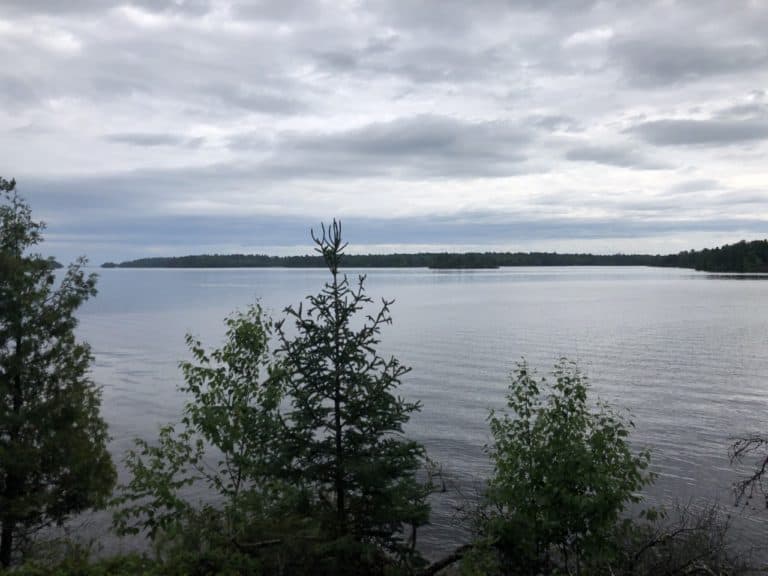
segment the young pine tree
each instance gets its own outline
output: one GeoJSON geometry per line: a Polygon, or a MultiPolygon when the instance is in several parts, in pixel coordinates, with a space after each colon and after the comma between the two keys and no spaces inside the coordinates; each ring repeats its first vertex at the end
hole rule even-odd
{"type": "Polygon", "coordinates": [[[391,322],[390,301],[384,300],[377,312],[367,316],[363,311],[372,301],[365,293],[363,276],[354,286],[340,270],[344,247],[340,223],[335,222],[318,237],[312,234],[318,252],[323,256],[332,278],[319,293],[307,298],[308,306],[287,307],[285,317],[295,325],[290,331],[283,320],[275,326],[287,375],[286,394],[292,404],[286,413],[287,440],[293,459],[293,480],[307,489],[313,516],[321,519],[325,531],[342,546],[349,546],[336,559],[347,557],[352,561],[382,552],[408,558],[415,553],[404,539],[403,528],[411,525],[414,544],[416,526],[426,523],[429,511],[424,484],[417,481],[415,475],[425,456],[424,447],[403,437],[403,426],[420,406],[406,401],[396,394],[402,376],[410,370],[393,358],[386,360],[376,352],[381,328],[391,322]]]}
{"type": "Polygon", "coordinates": [[[11,564],[13,550],[40,528],[64,521],[69,515],[104,503],[115,481],[115,471],[107,448],[107,427],[100,415],[100,393],[89,377],[91,354],[88,345],[76,341],[74,331],[78,321],[74,315],[80,304],[96,293],[94,275],[84,276],[82,259],[68,268],[57,288],[53,261],[28,252],[42,240],[43,224],[32,220],[30,207],[15,191],[15,181],[0,180],[0,566],[11,564]]]}

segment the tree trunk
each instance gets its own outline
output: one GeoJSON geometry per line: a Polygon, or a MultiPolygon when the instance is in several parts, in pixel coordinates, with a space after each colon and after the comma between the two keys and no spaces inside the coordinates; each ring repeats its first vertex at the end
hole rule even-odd
{"type": "Polygon", "coordinates": [[[342,536],[347,534],[346,525],[344,466],[341,408],[341,388],[342,384],[340,371],[342,361],[341,356],[339,331],[340,327],[341,307],[339,301],[339,292],[336,268],[332,270],[333,275],[334,303],[334,386],[334,422],[336,462],[335,479],[335,490],[336,494],[338,530],[342,536]]]}
{"type": "Polygon", "coordinates": [[[13,522],[5,520],[2,525],[2,530],[0,533],[0,566],[5,568],[10,567],[14,527],[13,522]]]}
{"type": "MultiPolygon", "coordinates": [[[[22,392],[21,369],[22,364],[21,349],[22,343],[21,320],[16,323],[15,329],[16,335],[14,340],[15,346],[15,356],[14,361],[15,372],[11,378],[12,386],[12,415],[14,419],[11,424],[8,434],[10,449],[16,448],[15,444],[18,442],[20,425],[17,419],[21,411],[23,401],[22,392]]],[[[7,567],[11,564],[13,539],[16,523],[12,515],[6,509],[5,516],[0,519],[2,526],[0,533],[0,566],[7,567]]],[[[5,486],[3,496],[6,503],[13,503],[21,494],[23,483],[14,467],[15,463],[10,463],[10,470],[6,470],[5,486]]]]}

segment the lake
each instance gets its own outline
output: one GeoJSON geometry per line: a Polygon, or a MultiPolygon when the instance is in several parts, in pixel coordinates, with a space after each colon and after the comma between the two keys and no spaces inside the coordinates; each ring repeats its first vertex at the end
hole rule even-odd
{"type": "MultiPolygon", "coordinates": [[[[437,271],[422,269],[346,270],[350,276],[366,273],[368,292],[375,299],[394,298],[392,326],[384,328],[380,352],[395,355],[413,370],[405,377],[401,394],[424,405],[408,426],[409,435],[425,444],[431,457],[441,464],[450,490],[434,498],[433,528],[420,539],[432,555],[450,548],[465,535],[452,525],[453,507],[480,486],[490,468],[482,447],[490,440],[486,421],[489,409],[502,409],[510,372],[522,357],[544,374],[561,355],[577,361],[590,378],[594,395],[616,406],[629,409],[635,422],[634,445],[652,448],[652,467],[660,476],[648,493],[649,502],[718,500],[736,515],[730,487],[738,475],[728,462],[729,439],[737,434],[768,430],[768,283],[758,278],[739,279],[677,269],[569,267],[565,268],[507,268],[478,271],[437,271]]],[[[99,269],[99,295],[81,309],[79,334],[91,344],[95,358],[93,377],[103,389],[103,413],[113,437],[111,448],[117,462],[136,436],[153,439],[160,425],[178,419],[183,397],[176,391],[181,379],[178,361],[190,358],[183,341],[186,331],[199,336],[208,346],[222,343],[224,316],[259,300],[274,317],[279,319],[283,308],[318,290],[329,275],[321,269],[99,269]]],[[[735,522],[758,542],[768,535],[763,518],[758,514],[735,522]]]]}

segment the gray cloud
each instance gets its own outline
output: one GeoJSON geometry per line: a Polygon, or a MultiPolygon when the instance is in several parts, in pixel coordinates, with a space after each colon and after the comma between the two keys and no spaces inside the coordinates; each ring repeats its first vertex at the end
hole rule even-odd
{"type": "Polygon", "coordinates": [[[555,114],[536,115],[530,116],[525,119],[525,123],[544,130],[559,132],[581,132],[585,129],[578,120],[570,116],[555,114]]]}
{"type": "Polygon", "coordinates": [[[32,84],[19,78],[5,75],[0,76],[0,103],[9,108],[16,108],[22,105],[27,106],[38,103],[40,99],[38,92],[32,84]]]}
{"type": "Polygon", "coordinates": [[[712,120],[668,119],[642,123],[634,127],[630,131],[651,144],[662,146],[708,145],[725,145],[759,141],[768,139],[768,122],[764,121],[760,122],[740,120],[712,120]]]}
{"type": "Polygon", "coordinates": [[[102,10],[111,5],[100,0],[73,0],[65,2],[61,2],[56,0],[8,0],[3,3],[2,9],[15,12],[27,12],[48,14],[71,13],[78,13],[102,10]]]}
{"type": "Polygon", "coordinates": [[[334,74],[358,74],[371,77],[384,76],[392,76],[416,83],[459,83],[491,76],[504,65],[508,58],[507,52],[508,48],[501,45],[486,47],[466,47],[458,46],[453,42],[440,41],[429,45],[413,45],[397,46],[395,39],[391,39],[386,43],[369,42],[360,47],[341,47],[336,49],[313,52],[314,59],[319,69],[334,74]]]}
{"type": "Polygon", "coordinates": [[[299,93],[298,86],[286,86],[284,78],[273,82],[273,86],[258,86],[244,82],[231,84],[227,83],[211,83],[201,88],[199,93],[211,96],[213,100],[212,105],[224,107],[228,109],[240,109],[246,111],[270,114],[291,115],[306,111],[309,107],[297,94],[299,93]]]}
{"type": "Polygon", "coordinates": [[[241,0],[232,2],[231,9],[236,19],[255,20],[272,22],[301,21],[312,21],[323,16],[323,3],[316,0],[282,0],[278,2],[266,0],[241,0]]]}
{"type": "MultiPolygon", "coordinates": [[[[126,3],[118,0],[4,0],[2,8],[11,11],[25,13],[48,14],[65,14],[69,13],[80,14],[101,12],[126,3]]],[[[132,0],[130,4],[156,12],[166,12],[187,13],[197,15],[206,14],[210,9],[210,0],[132,0]]]]}
{"type": "MultiPolygon", "coordinates": [[[[528,132],[504,122],[464,122],[448,117],[426,115],[373,124],[345,132],[298,139],[293,146],[306,149],[318,147],[359,155],[378,157],[439,157],[466,155],[483,159],[508,159],[508,149],[519,149],[532,138],[528,132]]],[[[516,162],[520,158],[515,155],[512,160],[516,162]]]]}
{"type": "Polygon", "coordinates": [[[721,193],[714,200],[725,206],[744,205],[750,205],[765,206],[768,201],[768,194],[766,191],[744,190],[734,190],[721,193]]]}
{"type": "Polygon", "coordinates": [[[582,146],[573,148],[566,153],[566,158],[571,161],[584,162],[590,162],[613,166],[644,170],[657,170],[670,168],[668,164],[652,160],[636,150],[619,146],[582,146]]]}
{"type": "MultiPolygon", "coordinates": [[[[263,177],[298,178],[357,178],[383,176],[408,178],[499,177],[530,171],[524,151],[532,139],[531,131],[505,122],[467,122],[446,117],[425,115],[372,124],[344,131],[312,134],[289,132],[280,135],[274,152],[254,169],[263,177]]],[[[266,145],[262,134],[242,134],[230,141],[230,147],[247,149],[262,148],[266,145]]]]}
{"type": "Polygon", "coordinates": [[[198,147],[203,144],[204,138],[190,138],[178,135],[158,133],[116,133],[107,135],[106,134],[105,139],[111,142],[145,147],[166,146],[198,147]]]}
{"type": "Polygon", "coordinates": [[[469,27],[500,20],[527,11],[567,15],[588,9],[599,2],[595,0],[476,0],[472,2],[465,2],[461,0],[413,0],[405,4],[383,0],[365,0],[362,5],[377,17],[379,21],[388,26],[397,28],[414,29],[419,31],[462,32],[469,27]]]}
{"type": "Polygon", "coordinates": [[[686,35],[679,35],[676,39],[664,38],[646,38],[642,40],[618,40],[612,47],[612,58],[621,66],[626,77],[633,83],[641,85],[667,85],[708,78],[715,76],[732,75],[763,69],[768,65],[768,46],[755,42],[733,41],[726,38],[703,38],[698,41],[689,40],[686,35]]]}
{"type": "Polygon", "coordinates": [[[768,103],[764,102],[748,102],[750,103],[736,104],[718,111],[717,116],[722,118],[729,119],[735,118],[740,119],[761,119],[768,120],[768,103]]]}
{"type": "Polygon", "coordinates": [[[669,192],[673,194],[684,194],[721,189],[723,187],[720,182],[714,179],[696,179],[694,180],[689,180],[681,182],[669,188],[669,192]]]}

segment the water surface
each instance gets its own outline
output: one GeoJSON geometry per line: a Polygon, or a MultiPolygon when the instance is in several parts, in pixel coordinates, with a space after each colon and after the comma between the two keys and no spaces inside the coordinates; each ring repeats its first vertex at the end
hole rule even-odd
{"type": "MultiPolygon", "coordinates": [[[[677,269],[572,267],[568,268],[507,268],[479,271],[435,271],[423,269],[347,270],[351,277],[364,272],[370,296],[396,299],[392,309],[394,324],[383,331],[381,352],[394,355],[414,369],[405,377],[402,394],[424,406],[409,424],[409,434],[425,444],[431,456],[443,466],[450,486],[458,485],[466,495],[485,478],[490,468],[482,447],[489,441],[486,419],[489,409],[502,408],[509,374],[521,356],[544,372],[562,355],[577,361],[589,376],[596,396],[630,410],[637,427],[632,437],[636,445],[652,447],[653,469],[661,475],[647,495],[651,503],[705,498],[732,505],[730,486],[736,476],[726,457],[730,438],[743,432],[768,431],[768,283],[757,277],[737,279],[677,269]]],[[[99,295],[82,309],[80,334],[91,343],[95,355],[94,378],[104,389],[103,412],[114,438],[111,447],[118,460],[136,436],[153,439],[160,424],[177,419],[183,399],[176,389],[181,380],[178,362],[188,358],[183,335],[190,331],[212,346],[222,343],[224,317],[235,309],[242,309],[258,300],[277,319],[283,308],[320,289],[328,273],[318,269],[116,269],[99,271],[99,295]]],[[[434,552],[450,548],[463,534],[451,528],[452,506],[463,498],[451,490],[435,499],[434,529],[422,541],[434,552]]],[[[760,517],[742,521],[759,541],[768,534],[760,517]]]]}

